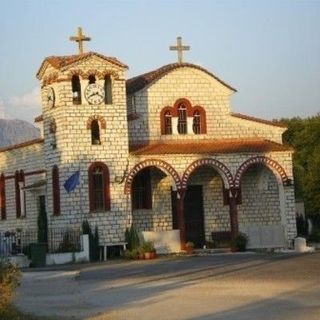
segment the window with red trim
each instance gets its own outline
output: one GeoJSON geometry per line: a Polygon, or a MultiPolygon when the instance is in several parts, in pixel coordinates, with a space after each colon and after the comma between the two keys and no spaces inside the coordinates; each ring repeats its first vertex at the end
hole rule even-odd
{"type": "Polygon", "coordinates": [[[57,165],[54,165],[52,169],[52,183],[53,201],[53,215],[60,215],[60,192],[59,173],[59,169],[57,165]]]}
{"type": "Polygon", "coordinates": [[[138,173],[134,178],[132,184],[132,208],[135,209],[152,209],[152,196],[151,183],[150,170],[151,169],[147,168],[138,173]]]}
{"type": "Polygon", "coordinates": [[[172,134],[172,115],[170,111],[166,111],[164,114],[164,134],[166,134],[167,135],[172,134]]]}
{"type": "Polygon", "coordinates": [[[1,216],[1,220],[5,220],[6,218],[6,204],[5,187],[5,177],[3,173],[2,173],[0,177],[0,200],[1,216]]]}
{"type": "Polygon", "coordinates": [[[20,169],[20,172],[18,171],[15,172],[15,188],[16,208],[16,216],[17,218],[21,218],[21,216],[24,216],[26,212],[25,193],[25,191],[21,188],[23,188],[25,184],[25,180],[24,171],[20,169]]]}
{"type": "Polygon", "coordinates": [[[181,134],[186,134],[187,132],[187,110],[186,106],[182,105],[181,104],[178,108],[178,133],[181,134]]]}
{"type": "Polygon", "coordinates": [[[92,120],[91,125],[91,141],[92,145],[97,145],[101,144],[100,137],[100,130],[98,120],[92,120]]]}
{"type": "Polygon", "coordinates": [[[110,75],[106,75],[104,79],[104,83],[105,97],[105,104],[112,104],[112,83],[110,75]]]}
{"type": "Polygon", "coordinates": [[[98,211],[110,210],[110,195],[109,176],[109,172],[108,168],[104,163],[100,162],[95,162],[90,165],[88,170],[89,186],[89,203],[91,212],[98,211]]]}
{"type": "Polygon", "coordinates": [[[200,112],[198,110],[193,113],[193,132],[196,134],[200,134],[201,132],[201,123],[200,112]]]}

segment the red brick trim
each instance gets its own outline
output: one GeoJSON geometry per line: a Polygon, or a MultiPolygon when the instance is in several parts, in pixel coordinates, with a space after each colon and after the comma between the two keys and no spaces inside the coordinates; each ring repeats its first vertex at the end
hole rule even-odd
{"type": "Polygon", "coordinates": [[[166,174],[172,177],[176,185],[176,189],[181,189],[181,180],[179,175],[175,169],[169,164],[166,162],[162,160],[154,159],[149,159],[141,162],[134,166],[130,171],[127,176],[125,181],[124,192],[125,194],[129,194],[132,186],[132,182],[136,174],[143,169],[149,167],[156,167],[162,171],[166,174]]]}
{"type": "Polygon", "coordinates": [[[267,120],[254,117],[246,115],[245,115],[238,113],[231,113],[231,116],[246,120],[251,121],[257,122],[260,123],[277,127],[286,128],[287,128],[287,126],[283,124],[274,122],[272,121],[267,120]]]}
{"type": "Polygon", "coordinates": [[[0,204],[1,216],[1,220],[5,220],[6,218],[6,201],[5,184],[5,177],[3,173],[2,173],[0,177],[0,204]]]}
{"type": "Polygon", "coordinates": [[[15,190],[16,208],[16,217],[19,218],[21,217],[21,210],[23,205],[24,207],[24,213],[25,211],[26,207],[26,203],[25,201],[23,202],[25,203],[21,204],[20,194],[20,190],[19,183],[22,182],[24,186],[25,182],[25,175],[23,170],[18,171],[18,169],[15,173],[15,190]]]}
{"type": "Polygon", "coordinates": [[[215,159],[209,158],[204,158],[195,161],[190,165],[188,167],[185,171],[182,177],[182,188],[187,188],[187,184],[188,180],[191,175],[196,169],[200,167],[205,166],[213,167],[220,175],[224,182],[225,189],[231,186],[233,186],[233,177],[230,171],[224,164],[219,161],[215,159]]]}
{"type": "Polygon", "coordinates": [[[59,173],[59,169],[57,165],[54,165],[52,169],[52,185],[53,203],[53,215],[60,215],[61,211],[60,210],[60,190],[59,173]]]}
{"type": "Polygon", "coordinates": [[[101,128],[102,129],[106,130],[106,122],[104,118],[102,116],[98,115],[94,115],[90,117],[89,117],[87,121],[87,130],[91,130],[91,127],[92,121],[97,120],[100,122],[101,128]]]}
{"type": "Polygon", "coordinates": [[[103,199],[104,203],[103,204],[104,210],[109,211],[110,209],[110,185],[109,172],[108,168],[104,163],[100,162],[92,162],[88,169],[89,191],[89,202],[90,212],[92,212],[97,211],[94,206],[94,194],[93,177],[93,173],[96,168],[99,167],[102,169],[103,179],[103,187],[104,195],[103,199]]]}
{"type": "Polygon", "coordinates": [[[193,109],[191,104],[190,101],[184,98],[181,98],[175,101],[173,108],[173,112],[172,116],[177,117],[178,117],[178,107],[182,105],[186,107],[187,113],[187,117],[192,117],[193,115],[193,109]]]}
{"type": "Polygon", "coordinates": [[[165,132],[165,114],[168,112],[172,113],[171,114],[171,118],[173,115],[173,108],[168,106],[166,107],[165,107],[161,110],[160,115],[161,134],[163,135],[167,134],[165,132]]]}
{"type": "Polygon", "coordinates": [[[35,118],[34,117],[34,122],[37,123],[38,122],[42,122],[43,120],[43,115],[42,114],[40,115],[35,118]]]}
{"type": "Polygon", "coordinates": [[[43,143],[44,141],[44,139],[42,138],[39,138],[35,139],[21,143],[15,145],[7,146],[9,147],[0,148],[0,152],[3,152],[12,150],[28,146],[39,143],[43,143]]]}
{"type": "Polygon", "coordinates": [[[200,134],[206,134],[207,132],[206,117],[206,113],[204,108],[200,106],[197,106],[193,107],[193,114],[192,114],[194,117],[194,113],[197,111],[199,111],[200,115],[200,134]]]}
{"type": "Polygon", "coordinates": [[[236,173],[234,180],[234,186],[235,188],[239,188],[241,184],[241,179],[243,175],[252,165],[259,164],[267,166],[272,172],[278,174],[284,184],[287,180],[288,182],[288,177],[285,171],[281,165],[276,161],[270,158],[263,156],[257,156],[248,159],[239,167],[236,173]]]}

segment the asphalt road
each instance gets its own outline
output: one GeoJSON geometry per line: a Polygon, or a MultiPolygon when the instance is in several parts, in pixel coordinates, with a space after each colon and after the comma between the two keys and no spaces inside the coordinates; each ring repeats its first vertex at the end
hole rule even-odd
{"type": "Polygon", "coordinates": [[[314,254],[296,255],[289,254],[277,255],[247,254],[234,254],[188,257],[164,258],[148,261],[112,262],[65,267],[50,271],[25,272],[15,303],[23,311],[42,316],[50,316],[56,319],[110,319],[114,320],[125,319],[135,320],[154,319],[175,319],[196,320],[223,319],[242,320],[257,319],[261,320],[320,319],[320,252],[314,254]]]}

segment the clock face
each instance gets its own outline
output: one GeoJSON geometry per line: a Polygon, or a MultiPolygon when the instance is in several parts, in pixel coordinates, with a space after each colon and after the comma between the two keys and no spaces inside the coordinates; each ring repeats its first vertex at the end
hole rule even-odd
{"type": "Polygon", "coordinates": [[[103,87],[95,83],[93,84],[89,84],[86,88],[84,93],[85,95],[85,97],[89,104],[97,105],[103,102],[105,95],[103,87]]]}
{"type": "Polygon", "coordinates": [[[50,107],[54,107],[55,103],[55,93],[53,88],[51,87],[49,87],[47,93],[47,98],[48,106],[50,107]]]}

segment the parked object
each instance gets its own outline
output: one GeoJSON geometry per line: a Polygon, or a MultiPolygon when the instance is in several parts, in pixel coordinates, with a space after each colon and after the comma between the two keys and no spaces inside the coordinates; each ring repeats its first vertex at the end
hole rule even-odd
{"type": "Polygon", "coordinates": [[[185,246],[186,248],[187,255],[188,254],[192,254],[194,249],[194,243],[190,241],[188,241],[185,246]]]}

